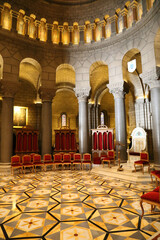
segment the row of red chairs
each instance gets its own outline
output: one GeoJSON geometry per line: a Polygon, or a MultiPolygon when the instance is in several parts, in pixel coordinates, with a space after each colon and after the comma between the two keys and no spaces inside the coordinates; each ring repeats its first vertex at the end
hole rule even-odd
{"type": "Polygon", "coordinates": [[[83,158],[82,160],[82,155],[79,153],[75,153],[73,156],[73,161],[71,158],[71,154],[67,153],[63,155],[63,160],[61,154],[58,153],[54,155],[54,160],[52,160],[52,158],[51,154],[45,154],[43,160],[41,159],[41,155],[37,154],[32,155],[34,156],[29,155],[25,155],[22,157],[22,161],[21,163],[20,156],[16,155],[11,157],[11,169],[12,173],[14,173],[14,169],[18,169],[25,173],[25,169],[27,168],[31,168],[33,173],[34,169],[36,173],[36,168],[37,166],[43,168],[46,172],[47,166],[52,166],[52,168],[56,169],[57,165],[60,166],[65,167],[65,165],[68,165],[71,169],[71,165],[72,166],[80,165],[80,169],[84,169],[84,166],[88,164],[89,165],[89,169],[91,169],[92,164],[91,159],[91,154],[87,153],[83,154],[83,158]],[[32,158],[33,156],[33,160],[32,162],[32,158]]]}

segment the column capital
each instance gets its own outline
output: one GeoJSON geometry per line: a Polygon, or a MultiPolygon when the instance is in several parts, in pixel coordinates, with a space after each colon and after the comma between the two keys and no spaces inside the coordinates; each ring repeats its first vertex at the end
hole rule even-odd
{"type": "Polygon", "coordinates": [[[20,84],[17,80],[17,82],[13,81],[10,81],[0,80],[0,91],[2,95],[2,97],[5,97],[14,98],[14,97],[20,86],[20,84]]]}
{"type": "Polygon", "coordinates": [[[127,88],[125,92],[124,88],[124,84],[125,86],[124,82],[118,82],[120,83],[110,84],[112,83],[108,84],[107,85],[108,89],[109,87],[109,92],[112,93],[115,99],[120,98],[124,98],[126,93],[128,93],[128,92],[127,88]]]}
{"type": "Polygon", "coordinates": [[[145,73],[140,74],[140,76],[143,80],[143,82],[149,85],[150,85],[151,82],[155,82],[160,79],[160,67],[157,67],[153,69],[148,72],[143,72],[145,73]]]}
{"type": "Polygon", "coordinates": [[[55,95],[56,90],[53,88],[49,88],[41,86],[38,91],[41,99],[42,99],[42,102],[46,102],[44,101],[48,102],[52,102],[52,100],[55,95]]]}
{"type": "Polygon", "coordinates": [[[81,101],[87,102],[87,99],[89,95],[90,89],[91,88],[85,88],[81,89],[75,89],[75,94],[78,99],[78,102],[83,102],[81,101]]]}

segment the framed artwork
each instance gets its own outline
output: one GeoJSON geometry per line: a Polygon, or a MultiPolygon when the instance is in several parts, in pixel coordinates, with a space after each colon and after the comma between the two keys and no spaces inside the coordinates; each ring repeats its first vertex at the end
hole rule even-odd
{"type": "Polygon", "coordinates": [[[28,109],[29,108],[25,107],[14,106],[13,122],[13,126],[19,128],[19,127],[23,127],[27,125],[28,125],[28,109]]]}

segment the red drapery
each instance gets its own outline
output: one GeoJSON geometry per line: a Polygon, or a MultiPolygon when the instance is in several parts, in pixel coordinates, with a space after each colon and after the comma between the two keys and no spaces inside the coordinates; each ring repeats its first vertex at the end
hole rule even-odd
{"type": "Polygon", "coordinates": [[[66,135],[66,150],[69,150],[70,148],[70,134],[68,132],[66,135]]]}
{"type": "Polygon", "coordinates": [[[22,151],[22,137],[21,133],[18,133],[17,136],[17,151],[20,151],[18,152],[22,151]]]}
{"type": "Polygon", "coordinates": [[[95,131],[93,138],[93,142],[94,142],[93,146],[94,150],[97,150],[97,133],[95,131]]]}
{"type": "Polygon", "coordinates": [[[32,133],[29,133],[28,136],[28,151],[32,151],[32,133]]]}
{"type": "Polygon", "coordinates": [[[103,149],[106,150],[107,150],[107,133],[105,131],[103,134],[103,149]]]}
{"type": "Polygon", "coordinates": [[[102,150],[102,146],[103,148],[102,143],[102,134],[101,131],[98,135],[98,144],[99,150],[102,150]]]}
{"type": "Polygon", "coordinates": [[[60,150],[60,137],[59,133],[56,133],[55,140],[55,148],[56,150],[60,150]]]}
{"type": "Polygon", "coordinates": [[[37,151],[38,149],[38,135],[35,133],[34,132],[33,139],[33,151],[37,151]]]}
{"type": "Polygon", "coordinates": [[[71,135],[71,150],[75,150],[76,149],[75,144],[76,143],[75,138],[75,134],[73,132],[71,135]]]}
{"type": "Polygon", "coordinates": [[[27,151],[27,133],[24,133],[23,136],[23,150],[24,152],[27,151]]]}
{"type": "Polygon", "coordinates": [[[113,148],[112,137],[112,133],[110,131],[108,134],[109,148],[109,150],[112,150],[113,148]]]}
{"type": "Polygon", "coordinates": [[[65,150],[65,136],[63,132],[61,135],[61,150],[65,150]]]}

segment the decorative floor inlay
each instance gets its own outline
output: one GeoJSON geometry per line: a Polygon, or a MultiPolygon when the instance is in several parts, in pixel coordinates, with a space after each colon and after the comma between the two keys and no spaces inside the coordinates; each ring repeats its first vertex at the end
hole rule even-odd
{"type": "Polygon", "coordinates": [[[63,171],[52,171],[32,173],[23,175],[0,177],[0,239],[15,240],[25,239],[61,240],[145,240],[160,230],[160,209],[156,208],[155,213],[151,213],[151,205],[144,203],[145,214],[141,220],[140,196],[145,192],[153,190],[156,187],[154,183],[145,184],[141,183],[136,184],[128,181],[117,180],[112,177],[108,177],[85,171],[75,171],[65,170],[63,171]]]}

